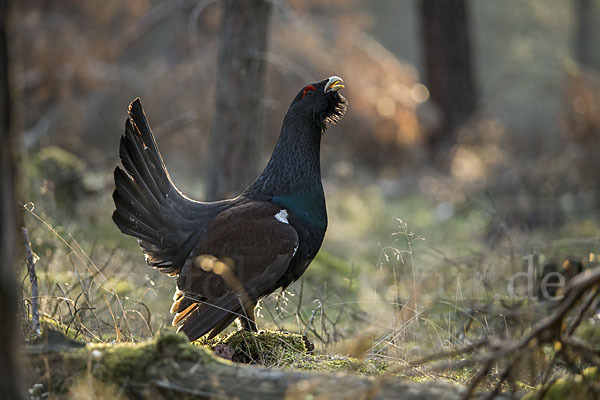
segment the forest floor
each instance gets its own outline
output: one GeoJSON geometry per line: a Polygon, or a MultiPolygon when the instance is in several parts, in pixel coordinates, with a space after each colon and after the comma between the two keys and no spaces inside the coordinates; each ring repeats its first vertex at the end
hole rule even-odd
{"type": "MultiPolygon", "coordinates": [[[[423,383],[425,388],[441,382],[449,398],[457,398],[472,390],[521,394],[541,388],[548,397],[558,389],[572,394],[596,393],[595,368],[598,355],[582,356],[580,349],[600,349],[600,326],[591,299],[585,310],[566,319],[572,341],[558,341],[552,336],[534,336],[535,342],[523,347],[516,346],[560,306],[561,287],[550,301],[540,294],[540,278],[556,270],[571,278],[570,268],[592,272],[597,265],[600,231],[598,212],[570,208],[573,199],[567,197],[533,221],[516,212],[501,213],[504,204],[522,204],[522,198],[495,198],[483,192],[468,192],[445,178],[424,175],[404,183],[380,180],[361,185],[336,181],[325,181],[330,224],[323,248],[302,279],[283,292],[275,293],[260,304],[258,326],[269,331],[256,335],[235,333],[234,325],[213,343],[187,345],[171,333],[169,310],[175,281],[147,267],[135,240],[121,234],[111,221],[110,176],[88,173],[75,183],[51,184],[42,179],[35,181],[36,170],[32,166],[31,203],[25,204],[25,220],[36,261],[41,316],[45,322],[74,341],[54,348],[47,333],[36,339],[31,329],[31,289],[23,262],[22,318],[31,373],[28,380],[32,399],[97,391],[97,398],[140,395],[146,389],[165,393],[181,390],[182,375],[169,375],[174,370],[195,371],[185,378],[196,385],[203,364],[231,366],[241,362],[290,373],[290,383],[277,393],[296,393],[308,374],[346,373],[366,378],[358,389],[366,396],[382,386],[382,399],[388,384],[423,383]],[[174,343],[179,355],[165,356],[161,340],[174,343]],[[145,379],[152,379],[153,385],[140,388],[145,379]],[[517,350],[506,355],[502,349],[517,350]]],[[[207,398],[218,398],[216,387],[196,387],[187,394],[205,393],[207,398]]],[[[322,380],[317,387],[304,383],[305,392],[324,399],[322,380]]],[[[61,154],[53,156],[70,165],[78,162],[61,154]]],[[[583,295],[577,304],[585,303],[598,291],[583,295]]]]}

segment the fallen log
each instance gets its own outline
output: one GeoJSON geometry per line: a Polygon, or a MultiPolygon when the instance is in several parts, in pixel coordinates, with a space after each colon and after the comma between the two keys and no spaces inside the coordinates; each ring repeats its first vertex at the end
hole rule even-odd
{"type": "Polygon", "coordinates": [[[187,398],[206,399],[364,399],[460,399],[464,389],[448,383],[431,381],[422,383],[412,382],[397,376],[368,376],[352,373],[308,372],[237,364],[217,357],[206,347],[188,343],[185,337],[168,332],[161,334],[156,340],[137,344],[93,344],[82,347],[69,339],[62,343],[59,335],[55,333],[43,335],[42,342],[28,348],[27,356],[30,369],[29,384],[38,391],[49,393],[54,397],[71,397],[78,393],[109,396],[114,398],[153,399],[187,398]]]}

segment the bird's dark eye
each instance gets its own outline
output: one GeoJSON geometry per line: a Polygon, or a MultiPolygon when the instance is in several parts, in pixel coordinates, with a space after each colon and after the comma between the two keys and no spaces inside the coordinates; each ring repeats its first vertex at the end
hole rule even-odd
{"type": "Polygon", "coordinates": [[[303,98],[307,95],[311,95],[315,92],[316,88],[312,85],[307,85],[303,90],[302,98],[303,98]]]}

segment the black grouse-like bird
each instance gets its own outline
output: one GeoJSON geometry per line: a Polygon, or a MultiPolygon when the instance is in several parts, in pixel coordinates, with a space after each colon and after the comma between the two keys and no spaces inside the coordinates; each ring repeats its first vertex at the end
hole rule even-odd
{"type": "Polygon", "coordinates": [[[345,113],[347,100],[337,91],[345,86],[341,78],[333,76],[320,82],[307,85],[294,98],[284,119],[279,140],[267,165],[261,175],[236,198],[213,202],[198,202],[185,197],[172,183],[138,98],[131,103],[119,152],[124,169],[116,167],[114,174],[116,188],[113,194],[116,209],[112,218],[123,233],[138,238],[148,264],[171,276],[177,275],[177,288],[171,310],[175,315],[173,321],[192,341],[210,332],[209,338],[214,337],[236,319],[240,318],[243,328],[256,331],[254,308],[259,300],[280,288],[285,288],[302,275],[319,250],[327,227],[327,213],[320,169],[320,141],[328,123],[335,124],[345,113]]]}

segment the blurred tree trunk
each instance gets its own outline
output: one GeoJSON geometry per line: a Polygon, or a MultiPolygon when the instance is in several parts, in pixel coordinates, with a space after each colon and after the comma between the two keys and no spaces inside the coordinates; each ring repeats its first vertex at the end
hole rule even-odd
{"type": "Polygon", "coordinates": [[[574,10],[574,47],[575,59],[580,65],[587,66],[593,66],[593,52],[592,46],[597,44],[592,35],[594,21],[597,23],[594,12],[594,0],[576,0],[573,2],[574,10]]]}
{"type": "Polygon", "coordinates": [[[441,123],[429,135],[428,144],[435,158],[447,153],[455,141],[457,128],[469,119],[475,110],[476,102],[476,91],[473,74],[470,34],[470,27],[466,0],[420,0],[420,22],[425,71],[425,82],[430,92],[431,101],[438,107],[441,113],[441,123]]]}
{"type": "Polygon", "coordinates": [[[19,399],[23,398],[18,374],[16,349],[17,335],[19,331],[17,319],[17,295],[13,269],[16,264],[15,246],[17,245],[17,217],[18,211],[16,205],[15,190],[17,133],[12,120],[12,114],[9,73],[9,56],[7,32],[7,25],[9,13],[9,0],[0,0],[0,134],[1,138],[0,155],[0,286],[0,399],[19,399]]]}
{"type": "Polygon", "coordinates": [[[258,173],[264,121],[261,103],[264,92],[265,67],[264,54],[266,50],[271,10],[271,3],[266,0],[225,0],[221,31],[221,39],[216,86],[216,107],[211,138],[211,144],[207,185],[207,200],[214,200],[234,196],[251,183],[258,173]]]}

